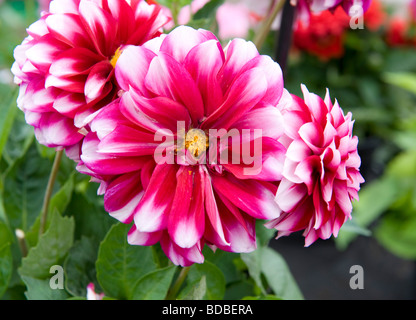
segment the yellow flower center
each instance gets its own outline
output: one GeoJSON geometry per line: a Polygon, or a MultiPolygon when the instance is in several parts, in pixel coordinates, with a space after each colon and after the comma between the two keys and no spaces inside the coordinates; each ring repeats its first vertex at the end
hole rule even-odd
{"type": "Polygon", "coordinates": [[[122,52],[122,50],[120,46],[116,51],[112,58],[110,59],[110,63],[113,67],[114,69],[115,67],[117,62],[122,52]]]}
{"type": "Polygon", "coordinates": [[[205,152],[209,145],[208,137],[206,136],[205,132],[199,129],[192,129],[187,132],[185,140],[185,147],[194,157],[195,158],[199,157],[203,152],[205,152]]]}

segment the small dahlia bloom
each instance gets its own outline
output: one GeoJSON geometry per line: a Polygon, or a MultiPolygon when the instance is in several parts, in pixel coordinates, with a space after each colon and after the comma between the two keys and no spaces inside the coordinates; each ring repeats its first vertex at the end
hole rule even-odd
{"type": "Polygon", "coordinates": [[[159,242],[165,253],[175,264],[185,266],[203,262],[202,250],[205,244],[211,247],[233,252],[250,252],[256,248],[255,219],[275,219],[280,210],[274,200],[276,189],[274,181],[281,180],[285,149],[278,140],[283,132],[282,116],[277,106],[283,91],[282,73],[279,65],[267,56],[260,55],[253,43],[240,39],[232,40],[224,50],[217,38],[211,32],[180,26],[166,36],[151,40],[143,46],[128,46],[121,55],[115,70],[117,80],[123,92],[118,100],[100,110],[91,123],[92,131],[86,136],[78,169],[102,182],[101,190],[104,194],[105,209],[122,223],[134,223],[128,234],[128,243],[135,245],[152,245],[159,242]]]}
{"type": "Polygon", "coordinates": [[[69,147],[80,141],[88,129],[88,117],[96,111],[116,98],[119,89],[114,76],[114,67],[121,52],[126,45],[140,45],[148,40],[160,35],[160,29],[169,19],[161,13],[159,6],[149,5],[143,0],[55,0],[50,3],[49,12],[43,12],[42,17],[28,28],[28,36],[14,51],[15,62],[12,68],[16,82],[20,87],[18,102],[19,108],[24,111],[27,122],[34,127],[36,136],[40,143],[50,147],[69,147]]]}
{"type": "Polygon", "coordinates": [[[358,192],[360,185],[364,180],[359,171],[361,161],[357,151],[358,138],[352,135],[353,124],[351,112],[345,116],[337,101],[332,104],[328,91],[324,100],[313,93],[309,93],[306,87],[302,86],[304,100],[295,96],[285,98],[283,115],[286,127],[284,136],[281,140],[287,148],[287,152],[283,172],[283,178],[279,184],[276,196],[276,201],[282,211],[279,217],[267,223],[266,227],[278,229],[278,237],[284,236],[300,230],[304,230],[305,246],[308,246],[319,238],[327,239],[332,235],[337,236],[338,232],[347,219],[351,219],[352,205],[352,200],[358,199],[358,192]]]}

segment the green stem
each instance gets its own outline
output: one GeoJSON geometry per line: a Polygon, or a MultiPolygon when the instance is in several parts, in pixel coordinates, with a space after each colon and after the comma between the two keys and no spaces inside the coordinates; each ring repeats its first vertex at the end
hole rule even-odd
{"type": "Polygon", "coordinates": [[[258,50],[260,50],[265,40],[271,29],[271,27],[277,15],[282,9],[286,1],[284,0],[277,0],[273,7],[271,12],[267,19],[264,21],[259,31],[256,35],[253,41],[253,42],[256,46],[258,50]]]}
{"type": "Polygon", "coordinates": [[[45,230],[46,226],[47,217],[49,209],[49,205],[50,201],[53,191],[53,189],[59,169],[59,168],[63,153],[63,149],[56,152],[56,153],[54,161],[47,186],[44,198],[43,203],[40,220],[39,234],[39,238],[42,235],[45,230]]]}
{"type": "Polygon", "coordinates": [[[181,288],[189,272],[190,268],[191,267],[183,267],[175,283],[171,289],[169,291],[166,296],[165,300],[175,300],[179,291],[181,288]]]}

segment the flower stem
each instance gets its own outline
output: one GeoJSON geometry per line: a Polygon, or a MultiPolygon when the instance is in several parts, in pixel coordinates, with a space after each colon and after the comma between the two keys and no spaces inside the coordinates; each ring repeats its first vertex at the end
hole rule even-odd
{"type": "Polygon", "coordinates": [[[40,220],[39,235],[40,236],[42,235],[45,230],[50,200],[52,195],[53,189],[59,169],[59,168],[63,153],[63,150],[58,150],[55,155],[55,157],[52,168],[49,178],[44,198],[43,203],[40,220]]]}
{"type": "Polygon", "coordinates": [[[277,0],[272,9],[271,13],[263,23],[259,31],[256,35],[253,41],[253,42],[259,50],[260,50],[265,40],[271,29],[271,27],[278,13],[281,11],[286,0],[277,0]]]}
{"type": "Polygon", "coordinates": [[[16,229],[15,232],[19,247],[21,251],[22,257],[26,257],[28,253],[28,246],[26,240],[24,231],[20,229],[16,229]]]}
{"type": "Polygon", "coordinates": [[[293,5],[290,0],[285,0],[280,28],[278,35],[276,54],[276,60],[279,64],[284,74],[286,72],[288,56],[292,41],[293,27],[294,20],[296,9],[296,5],[293,5]]]}
{"type": "Polygon", "coordinates": [[[178,293],[189,272],[190,268],[191,267],[183,267],[176,281],[172,287],[168,292],[166,296],[165,300],[175,300],[178,293]]]}

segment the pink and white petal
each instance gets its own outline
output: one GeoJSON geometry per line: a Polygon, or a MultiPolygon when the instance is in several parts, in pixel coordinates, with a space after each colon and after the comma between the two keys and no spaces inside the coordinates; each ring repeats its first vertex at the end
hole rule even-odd
{"type": "Polygon", "coordinates": [[[226,59],[223,68],[220,73],[221,84],[223,89],[223,94],[227,91],[234,80],[240,73],[244,65],[252,59],[259,55],[256,46],[251,42],[240,39],[237,38],[229,42],[224,50],[226,59]]]}
{"type": "Polygon", "coordinates": [[[112,56],[117,48],[114,48],[116,33],[116,27],[115,29],[116,22],[114,18],[97,4],[92,1],[81,1],[79,5],[79,12],[85,29],[98,52],[106,57],[112,56]]]}
{"type": "Polygon", "coordinates": [[[275,196],[263,183],[255,180],[239,180],[231,175],[229,174],[224,177],[220,176],[212,176],[212,179],[214,190],[230,201],[236,206],[254,218],[263,219],[271,219],[275,218],[280,214],[280,210],[277,204],[274,200],[275,196]]]}
{"type": "Polygon", "coordinates": [[[119,125],[110,133],[103,138],[100,143],[98,152],[101,154],[105,154],[109,156],[140,156],[153,155],[155,150],[160,143],[154,141],[154,134],[142,130],[123,125],[119,125]]]}
{"type": "Polygon", "coordinates": [[[51,64],[56,58],[59,54],[65,50],[69,49],[68,45],[58,40],[51,35],[47,34],[40,39],[32,46],[26,51],[26,55],[29,61],[37,68],[43,73],[47,73],[51,64]]]}
{"type": "Polygon", "coordinates": [[[87,102],[90,102],[105,96],[108,92],[107,86],[111,85],[110,80],[113,75],[113,68],[111,64],[107,61],[103,61],[94,65],[91,69],[85,84],[84,92],[87,102]]]}
{"type": "Polygon", "coordinates": [[[173,242],[181,248],[191,248],[200,240],[203,235],[205,227],[204,192],[203,188],[205,183],[202,178],[198,170],[194,168],[181,166],[176,175],[177,183],[175,194],[169,215],[168,230],[170,236],[173,242]]]}
{"type": "Polygon", "coordinates": [[[122,49],[122,53],[117,61],[115,72],[117,82],[123,91],[129,91],[130,87],[137,89],[141,94],[145,94],[149,91],[145,88],[144,82],[151,60],[157,55],[150,50],[139,46],[127,46],[122,49]]]}
{"type": "Polygon", "coordinates": [[[205,167],[200,166],[203,168],[200,171],[202,176],[202,180],[204,184],[204,199],[205,211],[207,215],[206,229],[204,236],[207,237],[207,231],[209,232],[211,241],[213,243],[218,247],[222,246],[228,247],[230,244],[225,237],[221,216],[217,205],[216,200],[212,186],[212,182],[210,177],[205,167]]]}
{"type": "Polygon", "coordinates": [[[147,160],[145,157],[114,157],[99,153],[98,151],[100,142],[95,133],[89,133],[85,138],[83,143],[82,150],[81,159],[86,166],[91,170],[97,174],[102,175],[116,175],[136,171],[141,169],[141,168],[147,160]]]}
{"type": "Polygon", "coordinates": [[[322,129],[318,123],[314,122],[309,122],[302,125],[302,126],[299,130],[299,134],[300,136],[310,149],[316,154],[320,154],[322,150],[324,139],[322,129]]]}
{"type": "Polygon", "coordinates": [[[293,183],[286,179],[282,179],[280,183],[276,194],[275,199],[277,203],[282,210],[286,212],[290,212],[294,210],[303,200],[307,195],[307,190],[306,185],[293,183]]]}
{"type": "Polygon", "coordinates": [[[191,49],[184,60],[184,65],[191,75],[196,83],[198,87],[204,102],[205,112],[206,116],[211,114],[222,103],[223,96],[219,81],[217,76],[224,62],[224,53],[219,41],[215,40],[209,40],[198,45],[191,49]]]}
{"type": "Polygon", "coordinates": [[[188,26],[179,26],[169,33],[169,34],[164,40],[161,46],[160,51],[165,53],[171,56],[180,63],[184,62],[186,57],[192,48],[204,42],[212,39],[216,40],[216,37],[212,33],[208,32],[201,32],[201,30],[196,30],[188,26]]]}
{"type": "Polygon", "coordinates": [[[140,171],[121,175],[109,183],[106,189],[104,200],[104,205],[105,209],[111,216],[124,223],[129,223],[132,221],[135,210],[144,193],[140,179],[140,171]]]}
{"type": "Polygon", "coordinates": [[[78,12],[79,4],[81,0],[54,0],[50,2],[49,11],[54,14],[60,14],[69,13],[78,14],[78,12]]]}
{"type": "Polygon", "coordinates": [[[57,39],[67,44],[68,46],[76,48],[89,48],[93,49],[94,48],[88,36],[83,27],[82,22],[80,18],[77,14],[70,14],[66,13],[64,14],[51,14],[46,17],[45,21],[47,28],[51,34],[57,39]]]}
{"type": "Polygon", "coordinates": [[[241,72],[254,68],[258,68],[262,69],[265,75],[268,84],[268,88],[263,101],[265,104],[269,104],[273,106],[277,106],[282,96],[284,88],[283,79],[283,74],[281,69],[279,65],[271,59],[271,57],[264,55],[260,55],[255,57],[245,64],[241,72]]]}
{"type": "Polygon", "coordinates": [[[135,213],[134,220],[137,229],[142,232],[153,232],[162,230],[167,228],[169,215],[174,197],[174,193],[172,191],[176,189],[176,174],[178,167],[174,165],[162,164],[158,164],[155,168],[148,186],[142,199],[139,204],[135,213]]]}
{"type": "Polygon", "coordinates": [[[164,252],[175,265],[179,265],[183,267],[189,266],[195,263],[204,263],[204,258],[202,251],[201,244],[199,243],[190,248],[182,248],[178,246],[170,239],[168,234],[165,232],[160,241],[161,247],[164,252]]]}
{"type": "Polygon", "coordinates": [[[262,137],[269,137],[278,140],[284,132],[284,121],[280,111],[276,107],[268,105],[265,106],[258,108],[253,109],[247,112],[244,117],[241,118],[234,123],[233,128],[238,129],[240,133],[245,129],[253,130],[258,129],[262,129],[262,137]]]}
{"type": "Polygon", "coordinates": [[[53,61],[49,70],[49,73],[56,77],[72,77],[76,75],[85,74],[89,73],[94,65],[102,60],[99,56],[87,49],[83,48],[72,48],[65,51],[58,55],[54,61],[53,61]]]}
{"type": "Polygon", "coordinates": [[[163,233],[163,231],[150,232],[141,232],[137,229],[135,225],[133,224],[128,233],[127,238],[128,243],[132,245],[151,246],[157,243],[161,240],[163,233]]]}
{"type": "Polygon", "coordinates": [[[73,93],[61,91],[55,99],[53,103],[53,108],[60,113],[73,119],[78,111],[86,106],[85,98],[83,94],[73,93]]]}
{"type": "Polygon", "coordinates": [[[264,74],[260,68],[253,68],[240,75],[234,82],[227,93],[223,104],[202,123],[201,128],[229,129],[238,120],[244,116],[249,111],[254,108],[257,103],[263,98],[267,90],[267,82],[264,74]]]}
{"type": "Polygon", "coordinates": [[[204,107],[202,97],[196,84],[187,70],[170,56],[164,53],[160,52],[158,56],[151,61],[145,81],[146,87],[151,91],[158,96],[162,96],[176,101],[182,104],[187,108],[193,122],[198,123],[204,116],[204,107]]]}
{"type": "Polygon", "coordinates": [[[65,147],[70,146],[79,142],[85,136],[79,133],[77,128],[73,125],[72,119],[68,118],[57,113],[43,113],[40,118],[38,125],[35,129],[35,133],[40,143],[45,145],[49,147],[65,147]]]}

